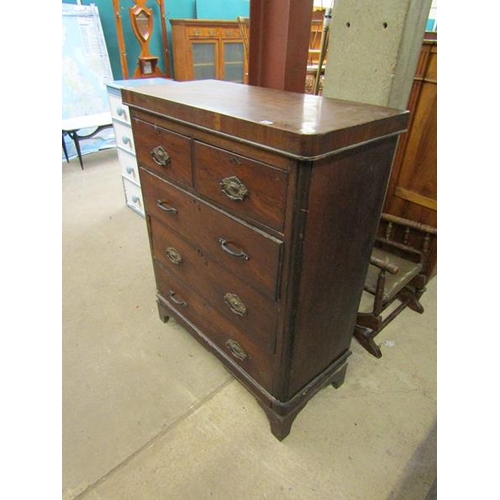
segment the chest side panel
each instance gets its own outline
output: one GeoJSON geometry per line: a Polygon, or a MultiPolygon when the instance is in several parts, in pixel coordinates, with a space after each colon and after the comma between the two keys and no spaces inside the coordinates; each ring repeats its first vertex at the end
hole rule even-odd
{"type": "Polygon", "coordinates": [[[349,349],[359,301],[389,177],[396,138],[390,138],[347,151],[313,167],[306,218],[306,224],[302,242],[302,262],[294,329],[291,336],[292,354],[289,390],[290,398],[349,349]]]}

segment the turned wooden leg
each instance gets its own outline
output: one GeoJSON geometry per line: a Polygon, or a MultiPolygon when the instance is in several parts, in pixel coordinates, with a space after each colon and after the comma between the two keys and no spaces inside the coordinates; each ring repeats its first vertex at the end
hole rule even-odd
{"type": "Polygon", "coordinates": [[[157,301],[158,312],[159,314],[160,319],[163,323],[167,323],[170,317],[167,309],[160,301],[157,301]]]}
{"type": "Polygon", "coordinates": [[[354,335],[359,344],[364,348],[371,354],[377,358],[381,358],[382,354],[380,349],[378,345],[374,341],[374,335],[372,331],[368,329],[359,326],[355,326],[354,335]]]}
{"type": "Polygon", "coordinates": [[[337,389],[342,385],[345,379],[346,372],[347,368],[347,363],[346,363],[336,372],[335,372],[334,376],[331,382],[332,386],[337,389]]]}

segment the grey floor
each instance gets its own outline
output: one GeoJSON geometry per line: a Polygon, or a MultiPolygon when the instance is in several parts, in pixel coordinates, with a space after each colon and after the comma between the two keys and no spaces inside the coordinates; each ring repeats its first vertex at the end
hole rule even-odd
{"type": "Polygon", "coordinates": [[[329,387],[318,393],[298,416],[287,439],[280,443],[271,434],[266,416],[248,392],[207,352],[173,320],[165,325],[158,318],[145,220],[125,206],[118,155],[114,149],[85,156],[83,172],[76,159],[62,164],[63,244],[63,380],[62,457],[63,499],[108,500],[204,499],[225,500],[297,499],[304,500],[425,500],[436,479],[436,279],[432,280],[422,301],[426,311],[422,316],[407,310],[378,336],[384,357],[375,360],[354,341],[346,381],[339,391],[329,387]]]}

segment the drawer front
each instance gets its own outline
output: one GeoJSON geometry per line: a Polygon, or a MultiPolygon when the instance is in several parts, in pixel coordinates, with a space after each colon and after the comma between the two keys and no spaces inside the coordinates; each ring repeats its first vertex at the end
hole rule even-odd
{"type": "Polygon", "coordinates": [[[188,27],[188,36],[192,38],[213,38],[219,36],[219,29],[216,27],[188,27]]]}
{"type": "Polygon", "coordinates": [[[223,38],[240,39],[241,39],[241,34],[239,28],[238,28],[221,27],[221,35],[223,38]]]}
{"type": "Polygon", "coordinates": [[[191,157],[190,142],[189,138],[143,121],[138,119],[133,119],[133,125],[134,135],[140,139],[140,145],[137,154],[137,160],[139,165],[153,172],[163,178],[180,184],[186,186],[192,186],[191,157]]]}
{"type": "Polygon", "coordinates": [[[229,217],[201,200],[140,169],[141,184],[147,212],[178,233],[186,236],[216,261],[241,279],[273,299],[277,297],[277,288],[282,242],[229,217]]]}
{"type": "Polygon", "coordinates": [[[125,178],[122,178],[124,188],[126,203],[129,207],[143,216],[145,215],[144,210],[144,206],[142,194],[140,186],[137,185],[125,178]]]}
{"type": "Polygon", "coordinates": [[[135,156],[117,148],[119,160],[122,170],[122,176],[127,178],[137,184],[140,184],[139,172],[135,156]]]}
{"type": "Polygon", "coordinates": [[[127,152],[131,154],[135,154],[135,149],[134,140],[131,127],[115,121],[113,125],[115,133],[115,136],[117,147],[122,149],[127,152]]]}
{"type": "Polygon", "coordinates": [[[277,323],[277,307],[276,303],[242,282],[227,270],[205,255],[203,251],[193,246],[155,219],[151,217],[152,242],[154,258],[173,275],[194,290],[217,310],[219,314],[225,316],[244,337],[254,344],[274,354],[277,323]]]}
{"type": "Polygon", "coordinates": [[[191,289],[175,278],[158,264],[155,264],[155,273],[158,292],[171,307],[195,325],[234,362],[242,368],[262,386],[271,392],[273,356],[264,352],[256,347],[239,333],[231,321],[229,321],[210,304],[191,289]]]}
{"type": "Polygon", "coordinates": [[[243,218],[250,221],[256,221],[283,232],[288,177],[287,173],[267,165],[233,153],[195,141],[194,154],[194,179],[196,190],[203,196],[243,218]]]}
{"type": "Polygon", "coordinates": [[[120,97],[113,95],[109,94],[110,109],[111,113],[113,119],[124,122],[129,125],[131,123],[129,110],[128,106],[123,104],[120,97]]]}

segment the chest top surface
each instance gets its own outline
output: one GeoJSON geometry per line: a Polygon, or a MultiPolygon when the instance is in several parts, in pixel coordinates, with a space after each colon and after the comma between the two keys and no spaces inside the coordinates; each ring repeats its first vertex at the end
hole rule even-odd
{"type": "Polygon", "coordinates": [[[140,87],[123,90],[123,99],[126,104],[196,126],[232,136],[306,158],[324,155],[343,148],[382,137],[403,132],[407,126],[408,112],[400,110],[347,101],[215,80],[181,82],[168,86],[140,87]]]}

